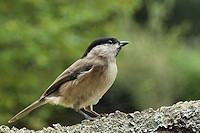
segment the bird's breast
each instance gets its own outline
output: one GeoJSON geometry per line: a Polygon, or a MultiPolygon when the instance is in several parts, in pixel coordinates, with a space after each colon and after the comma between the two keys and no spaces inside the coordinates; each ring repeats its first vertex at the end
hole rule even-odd
{"type": "Polygon", "coordinates": [[[108,64],[108,66],[105,70],[101,76],[99,76],[99,78],[94,81],[95,83],[93,88],[90,89],[94,90],[92,92],[92,96],[89,98],[88,103],[85,103],[89,105],[94,105],[98,103],[98,102],[102,97],[108,90],[111,87],[115,80],[117,75],[117,66],[115,62],[112,63],[108,64]]]}
{"type": "Polygon", "coordinates": [[[116,63],[110,63],[108,66],[107,71],[106,69],[104,74],[106,74],[102,76],[102,81],[104,84],[102,87],[102,88],[109,89],[115,80],[117,75],[117,67],[116,63]]]}

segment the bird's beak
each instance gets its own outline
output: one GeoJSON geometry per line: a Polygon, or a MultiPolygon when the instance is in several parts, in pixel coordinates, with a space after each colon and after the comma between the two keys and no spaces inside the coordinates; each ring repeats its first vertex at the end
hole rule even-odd
{"type": "Polygon", "coordinates": [[[122,47],[130,43],[129,41],[120,41],[120,47],[122,47]]]}

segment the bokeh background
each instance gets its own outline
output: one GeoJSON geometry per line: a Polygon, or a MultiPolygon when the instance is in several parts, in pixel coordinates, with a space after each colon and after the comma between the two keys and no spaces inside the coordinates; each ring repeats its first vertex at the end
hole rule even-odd
{"type": "Polygon", "coordinates": [[[81,115],[72,110],[59,106],[45,105],[37,109],[22,119],[12,124],[7,124],[7,121],[17,113],[34,101],[38,99],[41,95],[57,76],[75,61],[80,58],[91,41],[99,37],[115,37],[121,40],[127,40],[132,43],[124,47],[118,56],[117,62],[119,71],[116,81],[112,87],[94,108],[98,113],[109,113],[118,110],[128,113],[137,110],[142,110],[151,107],[155,109],[161,106],[170,105],[179,101],[200,99],[200,1],[196,0],[111,0],[101,0],[97,1],[91,0],[57,0],[53,1],[45,0],[1,0],[0,3],[0,125],[5,124],[10,126],[23,127],[34,129],[40,129],[45,126],[50,126],[54,123],[60,123],[63,125],[70,125],[78,123],[84,119],[81,115]]]}

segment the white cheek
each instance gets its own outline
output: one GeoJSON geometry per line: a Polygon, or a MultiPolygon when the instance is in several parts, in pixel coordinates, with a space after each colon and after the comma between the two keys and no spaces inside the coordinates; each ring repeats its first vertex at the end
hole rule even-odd
{"type": "Polygon", "coordinates": [[[118,50],[120,47],[120,45],[119,44],[115,44],[115,46],[118,50]]]}
{"type": "Polygon", "coordinates": [[[101,51],[101,53],[111,54],[115,52],[118,46],[117,44],[112,45],[114,44],[106,44],[104,45],[100,45],[98,48],[99,51],[101,51]]]}
{"type": "Polygon", "coordinates": [[[116,52],[118,52],[118,48],[120,47],[118,43],[116,44],[109,44],[99,45],[95,47],[88,53],[88,57],[94,58],[92,57],[96,56],[103,56],[108,58],[112,58],[116,56],[116,52]]]}

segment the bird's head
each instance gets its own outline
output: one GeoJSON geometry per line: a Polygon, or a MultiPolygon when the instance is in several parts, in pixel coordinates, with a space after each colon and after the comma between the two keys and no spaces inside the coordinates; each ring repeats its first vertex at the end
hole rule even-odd
{"type": "Polygon", "coordinates": [[[113,58],[111,57],[116,57],[123,46],[124,46],[130,42],[126,41],[120,41],[115,38],[109,37],[103,37],[99,38],[91,42],[91,44],[90,44],[81,58],[84,58],[88,56],[100,56],[109,57],[113,58]]]}

